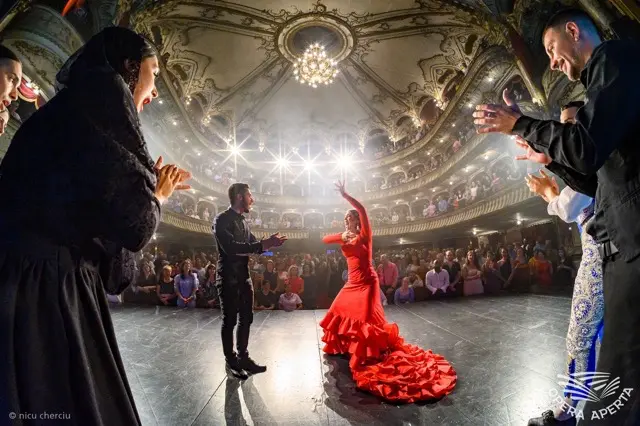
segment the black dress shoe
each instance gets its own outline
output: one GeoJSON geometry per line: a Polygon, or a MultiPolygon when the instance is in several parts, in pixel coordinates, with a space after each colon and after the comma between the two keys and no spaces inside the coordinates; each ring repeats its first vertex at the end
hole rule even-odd
{"type": "Polygon", "coordinates": [[[225,367],[227,374],[241,380],[245,380],[249,377],[241,366],[238,360],[228,360],[225,365],[225,367]]]}
{"type": "Polygon", "coordinates": [[[239,363],[240,367],[245,371],[250,374],[254,374],[263,373],[267,371],[267,367],[259,365],[249,357],[247,356],[245,357],[239,357],[239,363]]]}
{"type": "Polygon", "coordinates": [[[550,426],[554,425],[561,426],[572,426],[576,425],[576,421],[575,416],[562,421],[555,418],[552,410],[548,410],[543,412],[541,417],[533,418],[528,421],[528,426],[550,426]]]}

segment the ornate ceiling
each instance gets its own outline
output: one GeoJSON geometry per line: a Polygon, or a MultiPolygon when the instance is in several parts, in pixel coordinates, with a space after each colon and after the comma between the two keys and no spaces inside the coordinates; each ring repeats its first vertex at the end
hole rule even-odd
{"type": "Polygon", "coordinates": [[[232,137],[235,131],[244,132],[258,143],[289,135],[295,139],[305,128],[314,127],[337,134],[349,134],[360,145],[373,133],[381,130],[394,141],[415,133],[414,121],[425,118],[426,105],[437,101],[445,103],[455,94],[455,89],[476,56],[497,42],[491,15],[510,11],[510,0],[421,1],[403,0],[388,1],[340,0],[307,1],[297,0],[243,0],[231,2],[214,1],[168,0],[138,10],[132,18],[138,30],[149,34],[160,47],[174,92],[185,103],[191,120],[223,138],[232,137]],[[300,84],[292,78],[292,61],[312,42],[323,42],[331,56],[337,58],[340,73],[334,84],[314,89],[300,84]]]}

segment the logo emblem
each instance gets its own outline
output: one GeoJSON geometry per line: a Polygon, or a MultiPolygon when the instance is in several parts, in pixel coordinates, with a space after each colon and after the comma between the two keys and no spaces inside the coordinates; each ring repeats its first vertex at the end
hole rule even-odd
{"type": "Polygon", "coordinates": [[[571,394],[572,399],[579,401],[583,401],[598,402],[616,394],[616,390],[620,387],[620,376],[610,380],[610,374],[601,372],[583,372],[567,375],[558,375],[559,380],[558,384],[566,389],[566,391],[571,394]]]}

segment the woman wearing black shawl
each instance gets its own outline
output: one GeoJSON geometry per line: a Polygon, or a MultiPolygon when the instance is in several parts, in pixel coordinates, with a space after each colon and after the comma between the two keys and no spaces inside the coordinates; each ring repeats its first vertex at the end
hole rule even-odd
{"type": "MultiPolygon", "coordinates": [[[[132,281],[134,274],[133,252],[141,250],[154,234],[160,215],[160,204],[190,176],[174,166],[153,165],[141,132],[138,112],[157,95],[154,79],[159,65],[154,50],[137,34],[123,28],[108,28],[95,36],[67,62],[58,75],[59,93],[26,121],[17,132],[0,167],[0,384],[0,413],[67,413],[60,423],[80,425],[136,425],[140,423],[118,348],[104,292],[119,293],[132,281]]],[[[41,423],[43,419],[33,419],[22,423],[41,423]]]]}

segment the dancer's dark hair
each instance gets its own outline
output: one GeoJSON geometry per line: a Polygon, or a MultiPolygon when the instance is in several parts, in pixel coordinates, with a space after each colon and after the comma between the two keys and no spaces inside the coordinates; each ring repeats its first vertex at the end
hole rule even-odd
{"type": "Polygon", "coordinates": [[[358,220],[358,231],[361,227],[360,216],[357,210],[355,209],[349,209],[348,212],[348,214],[353,216],[354,217],[358,220]]]}
{"type": "Polygon", "coordinates": [[[0,44],[0,60],[6,59],[18,62],[22,62],[20,60],[14,52],[5,46],[0,44]]]}

